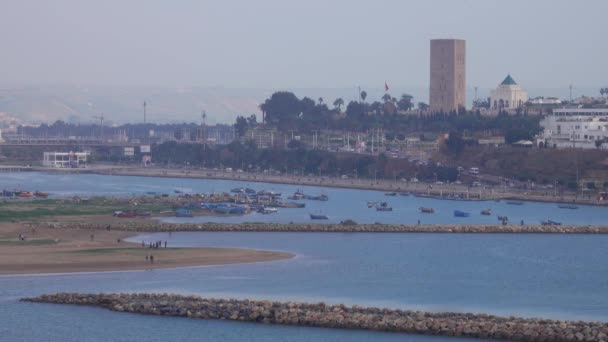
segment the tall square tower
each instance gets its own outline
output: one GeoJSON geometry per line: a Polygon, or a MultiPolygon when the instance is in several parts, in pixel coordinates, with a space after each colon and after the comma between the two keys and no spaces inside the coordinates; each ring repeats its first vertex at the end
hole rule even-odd
{"type": "Polygon", "coordinates": [[[444,112],[457,111],[461,108],[465,108],[466,98],[466,50],[465,41],[460,39],[434,39],[430,41],[430,90],[429,103],[431,112],[444,112]]]}

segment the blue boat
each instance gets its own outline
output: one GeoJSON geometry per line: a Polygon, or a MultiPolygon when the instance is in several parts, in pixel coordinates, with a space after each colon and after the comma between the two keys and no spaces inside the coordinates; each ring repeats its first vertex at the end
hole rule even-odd
{"type": "Polygon", "coordinates": [[[564,209],[570,209],[575,210],[573,209],[578,209],[579,207],[575,205],[558,205],[559,208],[564,209]]]}
{"type": "Polygon", "coordinates": [[[175,212],[176,217],[192,217],[193,215],[191,210],[185,209],[177,209],[175,212]]]}
{"type": "Polygon", "coordinates": [[[465,212],[457,210],[454,211],[454,216],[457,217],[469,217],[470,215],[470,213],[465,212]]]}

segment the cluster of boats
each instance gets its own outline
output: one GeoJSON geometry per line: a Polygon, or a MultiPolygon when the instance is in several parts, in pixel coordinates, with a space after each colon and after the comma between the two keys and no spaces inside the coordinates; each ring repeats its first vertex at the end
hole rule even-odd
{"type": "Polygon", "coordinates": [[[328,201],[329,197],[328,196],[324,194],[316,195],[308,195],[299,190],[297,190],[293,195],[288,197],[288,199],[293,200],[309,200],[324,201],[328,201]]]}
{"type": "Polygon", "coordinates": [[[392,211],[393,209],[393,208],[389,206],[387,202],[368,202],[367,204],[368,208],[375,208],[377,212],[378,211],[392,211]]]}
{"type": "Polygon", "coordinates": [[[42,198],[46,198],[50,195],[49,194],[45,192],[36,191],[34,192],[22,190],[12,190],[14,191],[7,190],[3,190],[2,193],[2,197],[7,198],[14,198],[18,197],[25,198],[37,197],[42,198]]]}
{"type": "MultiPolygon", "coordinates": [[[[237,197],[236,203],[247,204],[248,208],[262,214],[270,214],[277,213],[279,208],[304,208],[306,203],[288,202],[281,201],[283,194],[265,190],[259,191],[249,188],[236,188],[231,190],[232,193],[243,195],[246,197],[242,198],[237,197]]],[[[329,197],[325,194],[315,195],[308,195],[299,190],[297,190],[294,194],[288,197],[289,200],[299,201],[300,200],[307,200],[328,201],[329,197]]],[[[310,213],[310,218],[314,220],[324,220],[329,218],[326,215],[322,214],[314,214],[310,213]]],[[[233,214],[236,209],[232,208],[228,213],[233,214]]]]}

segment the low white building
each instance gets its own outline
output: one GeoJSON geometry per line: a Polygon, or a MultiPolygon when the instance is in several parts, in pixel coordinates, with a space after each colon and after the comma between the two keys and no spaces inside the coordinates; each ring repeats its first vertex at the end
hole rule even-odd
{"type": "Polygon", "coordinates": [[[490,110],[494,113],[498,113],[501,111],[505,111],[511,113],[515,113],[519,108],[523,108],[528,99],[528,94],[521,86],[516,83],[512,77],[509,74],[496,89],[491,92],[490,99],[490,110]]]}
{"type": "Polygon", "coordinates": [[[90,153],[88,152],[44,152],[43,157],[43,167],[64,168],[76,168],[86,166],[87,160],[90,153]]]}
{"type": "Polygon", "coordinates": [[[598,148],[608,149],[608,108],[585,109],[581,108],[559,108],[553,110],[552,114],[546,116],[541,120],[540,124],[543,130],[537,140],[537,145],[558,148],[582,148],[593,149],[598,148]],[[599,142],[607,142],[600,144],[599,142]]]}

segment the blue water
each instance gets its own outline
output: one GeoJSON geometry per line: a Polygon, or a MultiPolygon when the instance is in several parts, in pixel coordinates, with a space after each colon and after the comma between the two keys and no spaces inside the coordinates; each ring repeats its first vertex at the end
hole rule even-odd
{"type": "Polygon", "coordinates": [[[608,321],[608,262],[608,236],[576,235],[531,235],[398,234],[282,233],[198,233],[181,232],[170,235],[162,233],[136,237],[132,240],[167,240],[170,246],[225,246],[289,251],[297,255],[293,259],[263,263],[175,269],[90,274],[0,277],[0,340],[15,341],[59,340],[66,341],[164,341],[168,340],[275,341],[394,341],[442,341],[447,339],[367,332],[288,327],[143,316],[110,312],[95,308],[18,303],[19,297],[59,291],[106,292],[174,292],[218,297],[259,298],[357,304],[436,311],[484,312],[495,314],[608,321]]]}
{"type": "Polygon", "coordinates": [[[542,221],[549,219],[567,224],[608,225],[608,207],[581,206],[576,210],[559,209],[557,204],[528,202],[521,206],[509,205],[504,202],[485,201],[481,202],[440,200],[407,196],[384,196],[384,192],[374,191],[331,188],[220,180],[161,178],[94,175],[89,174],[75,175],[36,173],[21,172],[17,173],[0,174],[0,189],[22,188],[49,192],[55,196],[89,196],[96,195],[119,196],[141,195],[149,191],[161,193],[172,193],[176,188],[198,193],[227,192],[236,187],[249,187],[259,190],[265,189],[283,193],[286,197],[299,189],[310,195],[326,194],[331,199],[327,202],[305,201],[307,207],[303,209],[280,209],[278,213],[266,215],[253,213],[244,216],[177,218],[163,218],[169,222],[277,222],[281,223],[296,222],[311,222],[309,213],[323,213],[331,218],[325,222],[338,222],[348,219],[352,219],[359,223],[415,223],[419,220],[424,224],[498,224],[497,215],[508,216],[512,223],[521,223],[538,224],[542,221]],[[368,201],[387,201],[393,208],[393,212],[379,212],[366,206],[368,201]],[[455,209],[471,213],[469,218],[454,218],[453,213],[455,209]],[[421,214],[417,209],[422,206],[435,208],[436,214],[421,214]],[[492,209],[493,215],[485,217],[479,213],[486,208],[492,209]]]}

